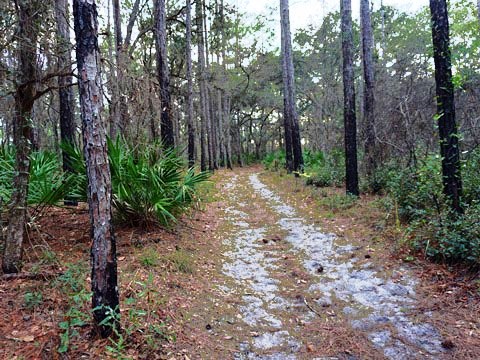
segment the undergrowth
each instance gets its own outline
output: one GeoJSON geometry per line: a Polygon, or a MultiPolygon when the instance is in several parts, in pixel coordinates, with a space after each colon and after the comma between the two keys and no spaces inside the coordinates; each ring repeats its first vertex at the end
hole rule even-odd
{"type": "Polygon", "coordinates": [[[438,155],[430,155],[418,161],[416,166],[401,166],[395,162],[384,166],[377,174],[378,183],[389,200],[383,202],[385,209],[389,212],[394,214],[398,221],[403,222],[407,227],[404,241],[415,249],[420,250],[432,259],[450,264],[457,263],[463,263],[473,266],[480,266],[480,179],[478,172],[480,161],[480,150],[470,153],[462,163],[463,190],[463,201],[464,214],[458,214],[451,210],[450,202],[444,195],[442,189],[441,160],[438,155]]]}
{"type": "MultiPolygon", "coordinates": [[[[111,172],[112,200],[116,218],[119,222],[135,225],[157,224],[168,226],[193,205],[198,202],[197,187],[208,179],[208,172],[196,172],[193,168],[187,169],[185,160],[173,150],[162,150],[160,144],[133,146],[118,138],[114,141],[108,140],[108,153],[111,172]]],[[[79,201],[86,201],[87,187],[87,176],[82,152],[71,145],[63,144],[61,148],[69,154],[73,173],[63,173],[60,157],[56,154],[42,151],[32,153],[30,157],[31,164],[28,197],[28,204],[40,212],[46,205],[58,205],[66,198],[79,201]]],[[[0,151],[0,196],[5,206],[11,198],[13,178],[15,174],[15,151],[10,147],[2,147],[0,151]]]]}

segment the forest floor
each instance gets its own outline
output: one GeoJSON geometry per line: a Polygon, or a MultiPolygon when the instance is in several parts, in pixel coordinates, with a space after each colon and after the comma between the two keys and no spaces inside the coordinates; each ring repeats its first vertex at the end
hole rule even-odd
{"type": "Polygon", "coordinates": [[[112,341],[92,338],[89,309],[89,246],[88,213],[85,207],[58,209],[51,209],[32,226],[26,252],[25,271],[46,275],[33,279],[2,279],[0,283],[0,358],[10,359],[65,358],[234,359],[480,359],[479,286],[475,276],[463,270],[430,263],[408,252],[402,241],[405,237],[400,227],[381,208],[382,197],[363,196],[358,202],[344,196],[342,189],[305,187],[301,179],[265,171],[257,166],[232,171],[220,171],[212,178],[213,184],[203,208],[182,218],[173,230],[117,228],[122,330],[112,341]]]}

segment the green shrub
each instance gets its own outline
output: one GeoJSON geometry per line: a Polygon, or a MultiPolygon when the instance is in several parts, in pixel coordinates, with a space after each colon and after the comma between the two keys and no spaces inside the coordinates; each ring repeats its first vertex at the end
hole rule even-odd
{"type": "Polygon", "coordinates": [[[327,196],[319,200],[319,205],[323,206],[334,212],[340,210],[346,210],[352,207],[357,203],[358,197],[350,194],[332,194],[334,195],[327,196]]]}
{"type": "Polygon", "coordinates": [[[440,213],[444,208],[444,200],[442,192],[441,163],[439,156],[430,156],[419,162],[417,169],[413,166],[402,169],[400,166],[393,164],[388,165],[378,172],[378,178],[385,188],[387,193],[395,199],[399,217],[402,221],[406,222],[440,213]]]}
{"type": "MultiPolygon", "coordinates": [[[[208,179],[209,174],[205,172],[195,172],[193,168],[186,170],[186,162],[173,150],[162,151],[160,144],[145,145],[136,147],[131,146],[118,137],[115,141],[108,139],[108,153],[111,171],[112,193],[112,200],[116,216],[118,221],[134,225],[154,223],[168,225],[189,208],[196,199],[196,187],[208,179]]],[[[84,175],[83,181],[78,181],[79,185],[78,192],[87,185],[85,166],[81,153],[72,148],[68,148],[69,153],[73,160],[72,164],[80,179],[84,175]]]]}
{"type": "Polygon", "coordinates": [[[476,265],[480,265],[480,206],[478,205],[471,205],[466,208],[465,214],[461,215],[454,214],[449,211],[445,211],[439,216],[413,222],[410,226],[411,233],[413,232],[416,246],[423,249],[428,256],[434,259],[448,263],[455,263],[462,262],[476,265]]]}
{"type": "MultiPolygon", "coordinates": [[[[30,157],[30,175],[27,201],[29,205],[53,205],[57,204],[63,200],[74,186],[77,180],[75,175],[63,173],[60,158],[55,154],[43,150],[38,152],[33,152],[30,157]]],[[[13,179],[15,175],[15,150],[11,147],[4,147],[0,149],[0,196],[3,200],[5,204],[8,204],[12,191],[13,179]]]]}
{"type": "Polygon", "coordinates": [[[337,186],[342,186],[345,180],[345,167],[344,156],[341,151],[333,150],[327,157],[321,152],[314,153],[306,151],[305,162],[305,172],[308,176],[306,178],[306,184],[320,187],[337,186]]]}
{"type": "Polygon", "coordinates": [[[316,152],[306,149],[303,153],[304,164],[305,168],[308,168],[318,166],[325,166],[326,162],[325,154],[321,151],[316,151],[316,152]]]}
{"type": "Polygon", "coordinates": [[[195,173],[194,168],[185,170],[185,161],[172,150],[160,152],[158,146],[150,145],[137,149],[129,146],[118,138],[116,142],[108,141],[109,156],[112,175],[113,205],[116,210],[116,214],[121,222],[129,222],[133,224],[150,223],[160,223],[166,226],[190,207],[196,198],[196,186],[207,180],[209,175],[205,172],[195,173]]]}
{"type": "Polygon", "coordinates": [[[27,309],[31,309],[35,308],[39,306],[43,303],[43,296],[41,292],[28,292],[24,294],[24,302],[25,306],[27,309]]]}
{"type": "Polygon", "coordinates": [[[462,171],[463,193],[463,201],[467,204],[471,204],[480,201],[480,178],[479,174],[480,168],[480,148],[478,148],[473,151],[469,153],[466,159],[463,163],[462,171]]]}
{"type": "Polygon", "coordinates": [[[465,214],[457,214],[452,212],[448,201],[443,194],[441,167],[441,158],[437,155],[431,155],[418,162],[417,167],[411,167],[403,168],[397,164],[390,164],[381,169],[377,174],[377,178],[381,181],[386,192],[393,200],[394,204],[393,209],[402,221],[408,223],[408,231],[416,248],[424,251],[427,256],[438,261],[449,263],[456,263],[461,262],[476,265],[480,264],[480,204],[480,180],[478,174],[480,163],[480,152],[471,152],[462,166],[462,172],[464,192],[463,205],[465,210],[465,214]]]}
{"type": "Polygon", "coordinates": [[[270,153],[266,155],[262,162],[266,170],[277,171],[280,169],[284,169],[286,165],[286,155],[284,150],[278,150],[278,151],[270,153]]]}

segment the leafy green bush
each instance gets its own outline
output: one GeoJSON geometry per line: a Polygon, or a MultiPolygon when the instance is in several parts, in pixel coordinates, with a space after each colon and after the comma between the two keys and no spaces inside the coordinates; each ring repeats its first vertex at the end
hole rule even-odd
{"type": "Polygon", "coordinates": [[[129,222],[133,224],[154,222],[159,222],[164,225],[168,225],[171,221],[175,221],[176,217],[188,209],[196,198],[195,190],[197,185],[207,180],[209,175],[205,172],[195,173],[193,168],[185,171],[185,161],[172,150],[160,152],[158,146],[150,145],[137,149],[129,146],[124,142],[117,139],[116,142],[108,141],[109,158],[112,175],[113,202],[117,215],[122,222],[129,222]]]}
{"type": "Polygon", "coordinates": [[[308,149],[305,149],[303,153],[304,164],[305,168],[308,168],[316,166],[324,166],[326,163],[326,159],[324,153],[321,151],[317,151],[315,152],[308,149]]]}
{"type": "Polygon", "coordinates": [[[466,208],[465,214],[461,215],[454,214],[449,211],[445,211],[437,217],[418,219],[410,224],[409,229],[414,237],[414,245],[418,248],[423,249],[428,256],[436,260],[448,263],[454,263],[463,262],[476,265],[480,265],[480,205],[471,205],[466,208]]]}
{"type": "MultiPolygon", "coordinates": [[[[55,154],[43,150],[38,152],[33,152],[30,157],[30,175],[27,201],[29,205],[53,205],[57,204],[67,196],[77,180],[75,176],[71,174],[64,174],[59,157],[55,154]]],[[[0,196],[6,205],[11,197],[13,180],[15,174],[15,150],[11,147],[0,148],[0,196]]]]}
{"type": "Polygon", "coordinates": [[[408,223],[408,232],[413,240],[413,246],[424,251],[426,255],[436,260],[449,263],[462,262],[471,264],[480,265],[480,201],[480,180],[478,176],[478,171],[480,163],[480,152],[473,152],[463,164],[462,171],[464,192],[463,203],[465,214],[459,214],[453,213],[442,191],[441,158],[437,155],[431,155],[418,162],[417,167],[408,167],[403,169],[398,165],[390,164],[379,171],[376,176],[382,183],[387,193],[394,201],[393,209],[401,220],[408,223]]]}
{"type": "Polygon", "coordinates": [[[406,222],[440,213],[445,206],[442,192],[441,163],[439,156],[429,156],[423,160],[419,162],[418,167],[408,167],[403,169],[399,166],[394,164],[390,164],[386,166],[378,172],[377,178],[385,189],[387,193],[395,199],[399,218],[406,222]]]}
{"type": "Polygon", "coordinates": [[[266,155],[262,162],[264,166],[267,170],[276,171],[285,168],[286,164],[286,155],[284,150],[278,150],[278,151],[270,153],[266,155]]]}
{"type": "Polygon", "coordinates": [[[463,199],[466,204],[471,204],[480,201],[480,178],[479,174],[480,168],[480,148],[478,148],[473,151],[469,153],[466,159],[463,163],[462,172],[463,190],[463,199]]]}
{"type": "Polygon", "coordinates": [[[316,152],[314,153],[306,151],[305,154],[305,172],[308,176],[306,179],[306,184],[319,187],[338,186],[342,186],[345,179],[344,155],[341,151],[333,150],[327,157],[321,152],[316,152]]]}
{"type": "MultiPolygon", "coordinates": [[[[186,163],[174,150],[162,151],[160,144],[147,145],[136,147],[131,146],[118,137],[116,141],[108,140],[108,151],[111,173],[113,205],[116,210],[115,214],[120,222],[135,225],[141,224],[158,223],[165,225],[169,224],[190,207],[196,198],[196,187],[208,179],[209,174],[205,172],[195,173],[194,168],[186,170],[186,163]]],[[[72,164],[79,177],[83,176],[84,180],[77,182],[86,189],[86,171],[82,155],[70,147],[69,153],[73,160],[72,164]]],[[[81,193],[81,188],[76,190],[81,193]]]]}

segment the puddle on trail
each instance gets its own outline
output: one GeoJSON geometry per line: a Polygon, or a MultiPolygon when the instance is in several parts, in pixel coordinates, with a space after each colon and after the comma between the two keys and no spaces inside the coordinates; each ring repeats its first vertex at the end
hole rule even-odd
{"type": "MultiPolygon", "coordinates": [[[[391,359],[432,358],[439,355],[443,350],[441,344],[441,335],[428,323],[413,323],[405,313],[414,305],[415,293],[415,281],[407,275],[396,281],[383,278],[370,262],[356,267],[357,258],[344,255],[352,254],[359,249],[350,245],[344,246],[337,245],[335,234],[326,234],[300,217],[292,207],[286,204],[264,184],[260,181],[257,174],[252,174],[249,178],[252,188],[281,216],[277,224],[288,233],[286,239],[301,255],[304,267],[314,276],[315,282],[310,287],[309,291],[324,294],[318,301],[319,305],[331,303],[333,299],[341,300],[345,305],[343,311],[346,317],[351,320],[352,327],[367,332],[369,338],[376,347],[382,350],[385,356],[391,359]],[[323,268],[320,275],[318,271],[319,267],[323,268]]],[[[404,275],[406,269],[399,269],[404,275]]]]}

